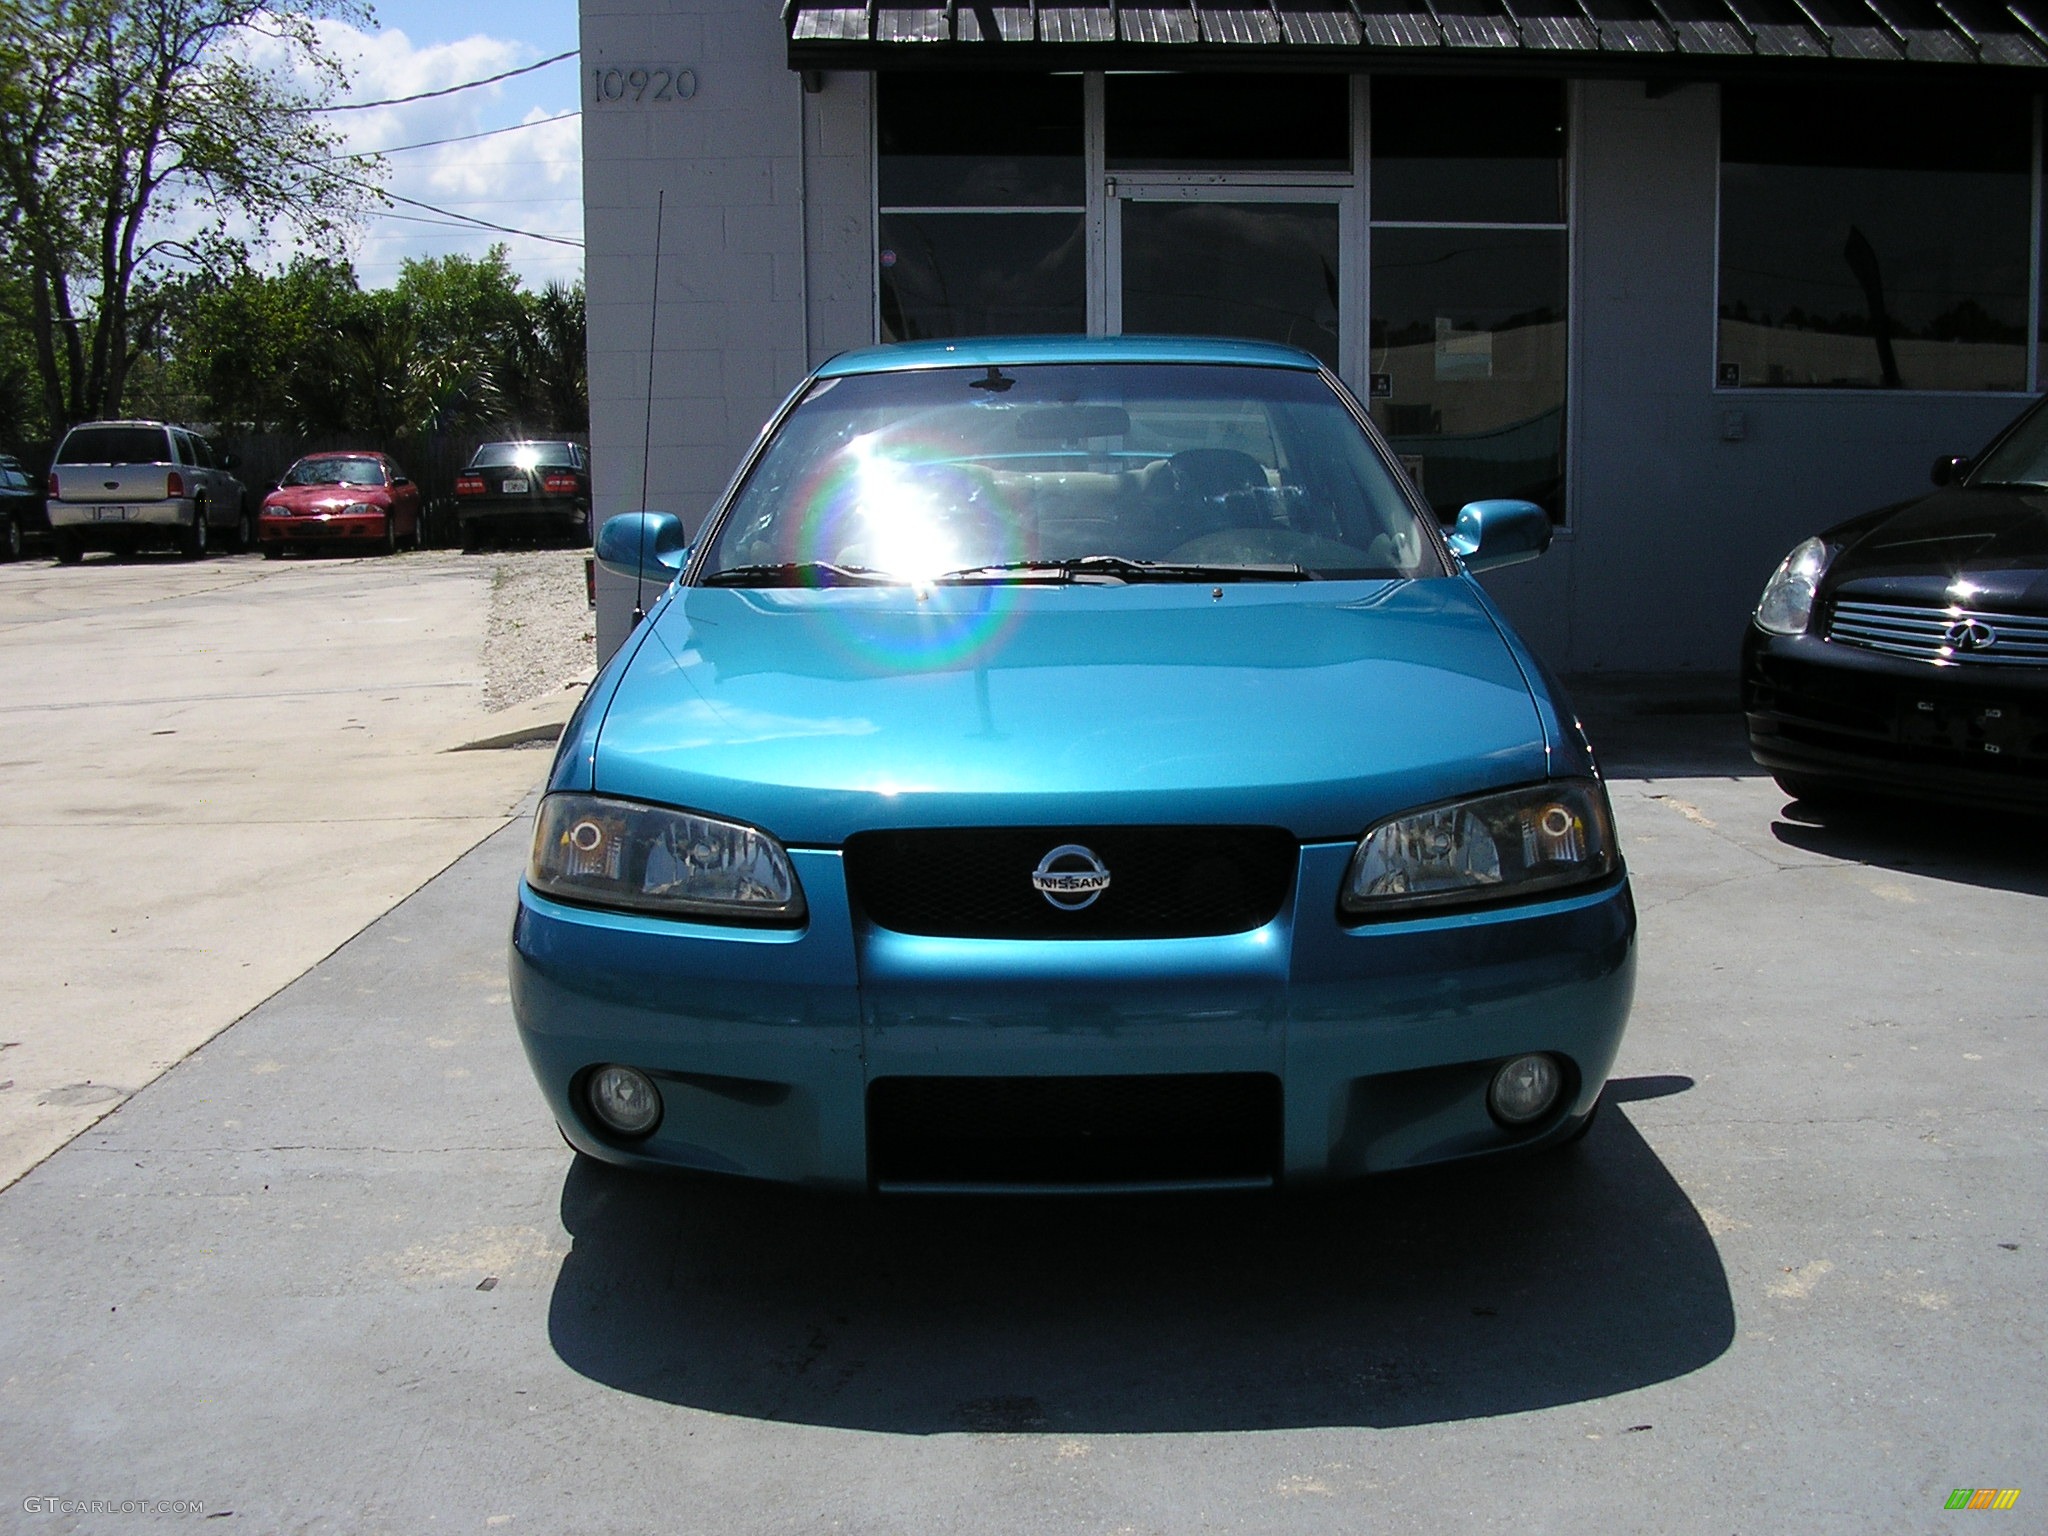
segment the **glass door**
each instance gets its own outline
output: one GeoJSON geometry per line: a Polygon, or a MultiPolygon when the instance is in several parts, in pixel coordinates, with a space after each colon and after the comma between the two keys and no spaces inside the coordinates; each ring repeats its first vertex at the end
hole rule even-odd
{"type": "Polygon", "coordinates": [[[1206,185],[1115,177],[1107,212],[1107,329],[1114,334],[1194,334],[1275,341],[1305,349],[1341,373],[1348,372],[1347,253],[1352,245],[1341,237],[1348,190],[1231,184],[1225,177],[1206,185]]]}

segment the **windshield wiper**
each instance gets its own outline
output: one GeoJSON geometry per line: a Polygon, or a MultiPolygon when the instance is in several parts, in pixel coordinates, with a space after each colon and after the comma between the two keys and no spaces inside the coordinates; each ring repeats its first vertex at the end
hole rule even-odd
{"type": "Polygon", "coordinates": [[[849,585],[902,585],[901,577],[862,566],[853,566],[813,560],[734,566],[710,573],[700,580],[704,586],[781,587],[799,586],[822,587],[849,585]]]}
{"type": "Polygon", "coordinates": [[[1307,579],[1307,574],[1300,565],[1263,563],[1189,563],[1146,561],[1105,553],[1058,561],[1020,561],[965,568],[931,578],[936,583],[970,584],[979,582],[1034,581],[1070,582],[1078,577],[1097,576],[1131,582],[1147,581],[1176,582],[1264,580],[1289,581],[1307,579]]]}

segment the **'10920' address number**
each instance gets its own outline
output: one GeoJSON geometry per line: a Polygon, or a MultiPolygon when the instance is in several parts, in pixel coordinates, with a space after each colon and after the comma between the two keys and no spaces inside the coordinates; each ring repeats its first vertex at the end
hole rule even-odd
{"type": "Polygon", "coordinates": [[[696,94],[698,83],[694,71],[686,68],[644,66],[594,67],[592,74],[593,100],[601,104],[632,103],[663,103],[687,100],[696,94]]]}

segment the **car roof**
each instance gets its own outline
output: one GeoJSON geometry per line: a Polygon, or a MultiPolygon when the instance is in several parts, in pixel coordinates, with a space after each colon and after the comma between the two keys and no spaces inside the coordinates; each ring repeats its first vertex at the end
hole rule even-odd
{"type": "Polygon", "coordinates": [[[1182,336],[1043,336],[963,337],[958,339],[890,344],[847,352],[830,359],[816,371],[822,377],[966,366],[978,367],[1073,363],[1217,364],[1315,370],[1323,366],[1311,353],[1276,343],[1182,336]]]}

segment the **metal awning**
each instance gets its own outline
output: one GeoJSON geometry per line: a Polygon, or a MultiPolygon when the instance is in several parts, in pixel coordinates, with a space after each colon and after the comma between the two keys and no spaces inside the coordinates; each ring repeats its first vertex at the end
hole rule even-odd
{"type": "Polygon", "coordinates": [[[2048,0],[1595,0],[1135,0],[914,3],[910,0],[785,0],[789,65],[798,69],[972,68],[1493,72],[1507,70],[1701,78],[1823,70],[1865,75],[1870,66],[1931,66],[1936,75],[1960,65],[2048,69],[2048,0]]]}

